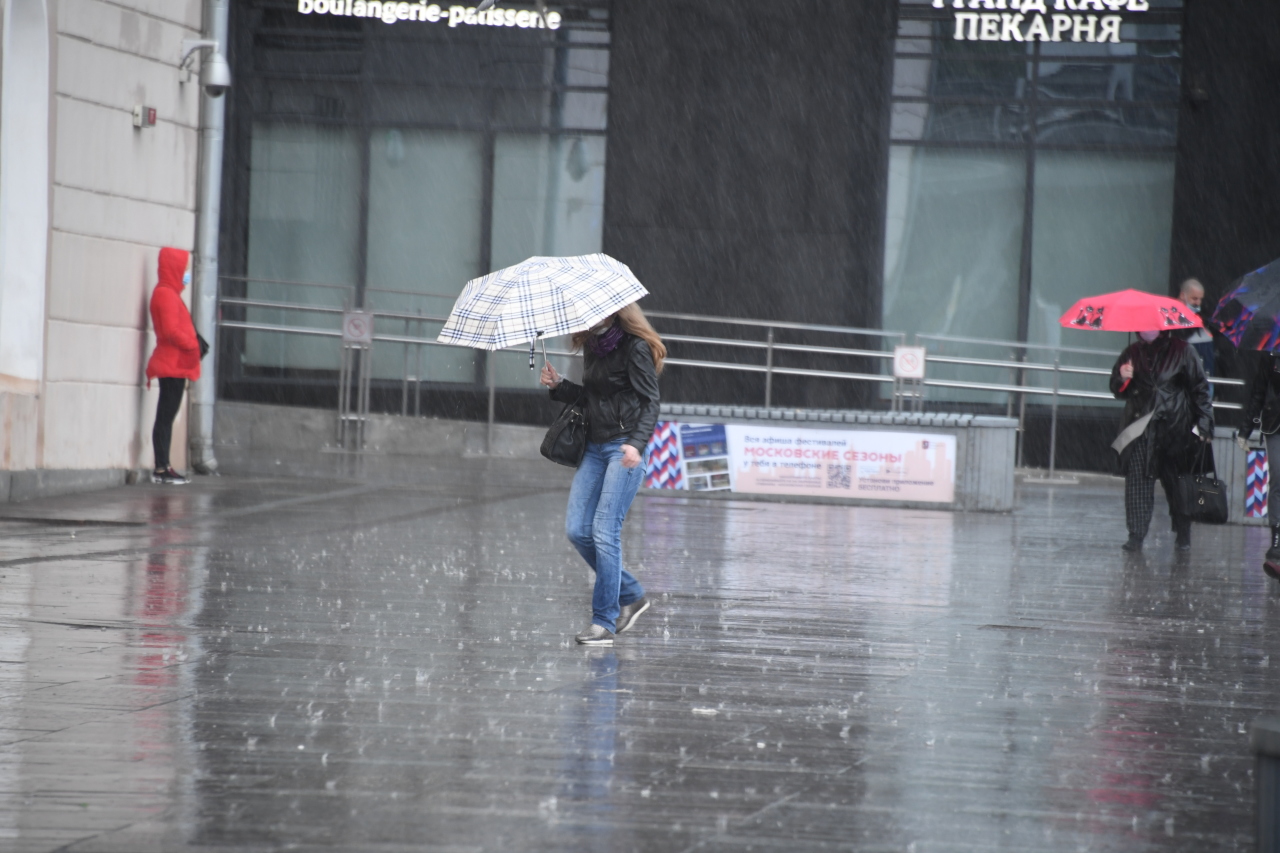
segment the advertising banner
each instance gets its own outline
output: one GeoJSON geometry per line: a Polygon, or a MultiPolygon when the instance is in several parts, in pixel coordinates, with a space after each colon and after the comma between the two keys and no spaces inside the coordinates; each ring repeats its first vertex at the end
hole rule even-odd
{"type": "Polygon", "coordinates": [[[747,493],[943,503],[954,503],[956,441],[954,436],[893,432],[792,429],[766,426],[727,425],[726,429],[733,490],[747,493]]]}
{"type": "Polygon", "coordinates": [[[829,430],[746,425],[686,424],[660,421],[648,446],[646,487],[702,491],[732,491],[746,493],[949,504],[955,501],[956,438],[951,435],[896,432],[829,430]]]}
{"type": "Polygon", "coordinates": [[[732,486],[730,470],[731,466],[726,437],[727,426],[722,425],[682,424],[680,429],[685,475],[688,490],[710,491],[729,490],[732,486]]]}

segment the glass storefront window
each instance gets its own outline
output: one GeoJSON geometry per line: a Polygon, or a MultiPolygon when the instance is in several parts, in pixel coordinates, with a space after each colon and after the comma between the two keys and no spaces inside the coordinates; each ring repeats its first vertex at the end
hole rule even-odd
{"type": "MultiPolygon", "coordinates": [[[[447,316],[463,283],[474,277],[479,266],[483,210],[483,136],[477,133],[392,128],[375,130],[371,138],[366,305],[378,311],[435,316],[447,316]]],[[[475,382],[476,353],[462,348],[413,347],[413,374],[426,381],[475,382]]],[[[399,379],[404,373],[404,347],[388,344],[375,347],[375,378],[399,379]]],[[[379,322],[379,329],[408,336],[436,336],[441,325],[392,319],[379,322]]]]}
{"type": "MultiPolygon", "coordinates": [[[[952,337],[1013,339],[1017,332],[1017,289],[1023,221],[1025,166],[1018,153],[893,146],[891,153],[883,317],[885,328],[952,337]]],[[[933,399],[972,399],[973,393],[949,393],[942,389],[929,389],[933,399]]],[[[939,365],[930,375],[959,378],[955,370],[939,365]]],[[[979,394],[978,398],[995,401],[991,394],[979,394]]],[[[973,354],[990,359],[990,351],[973,354]]],[[[955,343],[947,351],[958,354],[955,343]]]]}
{"type": "MultiPolygon", "coordinates": [[[[1062,31],[1058,39],[1020,40],[998,28],[992,38],[956,37],[979,32],[959,28],[950,2],[939,8],[927,0],[901,0],[893,94],[883,313],[884,328],[922,334],[1119,351],[1125,337],[1060,330],[1057,318],[1080,297],[1129,287],[1163,293],[1168,287],[1175,149],[1180,90],[1181,0],[1159,0],[1146,12],[1122,14],[1115,39],[1089,41],[1088,19],[1082,17],[1080,32],[1062,31]]],[[[974,389],[929,389],[930,399],[1004,403],[1007,396],[974,389]]],[[[1003,359],[1018,351],[1015,345],[1002,352],[952,343],[946,354],[1003,359]]],[[[1009,371],[966,369],[965,380],[1007,383],[1009,371]]],[[[1096,376],[1064,379],[1064,385],[1099,389],[1096,376]]],[[[1031,349],[1028,360],[1053,362],[1051,350],[1031,349]]],[[[950,378],[946,364],[937,366],[930,376],[950,378]]],[[[1030,15],[1024,15],[1023,32],[1030,33],[1030,15]]]]}
{"type": "MultiPolygon", "coordinates": [[[[550,137],[530,134],[504,134],[495,138],[493,233],[490,267],[497,270],[533,256],[570,256],[600,252],[602,239],[605,139],[601,136],[550,137]]],[[[536,374],[529,371],[527,354],[503,353],[491,357],[495,383],[500,387],[536,387],[536,374]]],[[[548,339],[547,348],[568,350],[568,338],[548,339]]]]}
{"type": "MultiPolygon", "coordinates": [[[[260,123],[253,127],[249,181],[248,266],[247,298],[255,301],[342,308],[350,299],[358,266],[360,230],[359,204],[361,161],[358,135],[350,130],[296,124],[260,123]]],[[[242,360],[243,365],[281,371],[336,370],[340,356],[331,342],[322,338],[261,332],[246,332],[242,360]]],[[[250,308],[245,318],[252,323],[333,328],[331,316],[265,308],[250,308]]]]}
{"type": "MultiPolygon", "coordinates": [[[[381,313],[375,333],[432,339],[467,281],[533,255],[594,253],[601,249],[610,38],[607,0],[574,0],[556,7],[563,20],[558,29],[451,26],[406,20],[391,26],[367,19],[300,14],[285,0],[247,0],[237,8],[236,80],[231,135],[247,142],[247,179],[229,175],[224,210],[248,210],[239,249],[244,278],[228,281],[229,296],[330,308],[358,306],[381,313]]],[[[393,383],[409,375],[438,390],[481,389],[491,378],[500,386],[536,391],[524,355],[487,354],[464,348],[382,342],[375,344],[374,379],[393,383]]],[[[340,360],[335,339],[244,330],[235,339],[234,380],[309,381],[328,386],[340,360]]],[[[336,328],[335,316],[250,307],[240,317],[261,323],[336,328]]]]}
{"type": "MultiPolygon", "coordinates": [[[[1094,358],[1095,366],[1107,368],[1131,338],[1125,334],[1063,329],[1057,321],[1079,298],[1130,288],[1163,294],[1168,288],[1173,202],[1174,155],[1170,154],[1120,155],[1107,153],[1046,151],[1037,154],[1029,341],[1040,344],[1098,350],[1112,354],[1094,358]]],[[[1061,374],[1062,388],[1100,391],[1098,377],[1061,374]]],[[[1033,383],[1051,387],[1053,381],[1045,374],[1033,376],[1033,383]]],[[[1068,405],[1085,401],[1062,399],[1068,405]]]]}

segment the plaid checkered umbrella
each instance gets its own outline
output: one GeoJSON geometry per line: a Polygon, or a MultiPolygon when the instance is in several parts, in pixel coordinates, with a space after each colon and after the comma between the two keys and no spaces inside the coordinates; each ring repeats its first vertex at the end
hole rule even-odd
{"type": "Polygon", "coordinates": [[[467,282],[437,340],[441,342],[493,351],[534,340],[539,337],[551,337],[585,330],[648,293],[626,265],[603,253],[575,257],[532,257],[521,263],[467,282]]]}

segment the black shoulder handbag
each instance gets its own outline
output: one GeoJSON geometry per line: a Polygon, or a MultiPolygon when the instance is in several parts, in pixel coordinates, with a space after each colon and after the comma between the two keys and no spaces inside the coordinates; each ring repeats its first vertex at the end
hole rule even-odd
{"type": "Polygon", "coordinates": [[[1176,497],[1175,504],[1183,515],[1188,516],[1192,521],[1207,524],[1224,524],[1228,522],[1229,508],[1226,485],[1216,478],[1216,471],[1205,465],[1209,442],[1203,442],[1196,464],[1191,473],[1180,475],[1176,478],[1176,497]]]}
{"type": "Polygon", "coordinates": [[[566,405],[550,426],[541,444],[540,451],[544,457],[558,464],[576,468],[584,457],[587,440],[587,422],[580,395],[574,403],[566,405]]]}

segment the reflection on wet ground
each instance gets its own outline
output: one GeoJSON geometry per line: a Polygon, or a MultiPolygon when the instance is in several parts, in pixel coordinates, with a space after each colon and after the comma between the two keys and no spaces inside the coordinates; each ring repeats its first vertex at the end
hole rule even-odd
{"type": "Polygon", "coordinates": [[[254,476],[201,479],[188,488],[141,486],[0,508],[0,849],[17,851],[318,850],[425,851],[1108,851],[1251,850],[1252,777],[1246,725],[1280,696],[1270,659],[1280,595],[1259,569],[1266,531],[1199,527],[1190,558],[1174,557],[1171,534],[1157,530],[1142,558],[1124,559],[1121,493],[1114,484],[1023,488],[1013,516],[642,497],[626,527],[627,554],[657,603],[613,650],[580,650],[570,639],[588,620],[589,578],[561,534],[569,472],[547,464],[474,460],[440,462],[330,456],[254,462],[254,476]]]}

